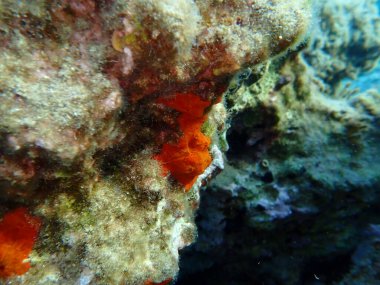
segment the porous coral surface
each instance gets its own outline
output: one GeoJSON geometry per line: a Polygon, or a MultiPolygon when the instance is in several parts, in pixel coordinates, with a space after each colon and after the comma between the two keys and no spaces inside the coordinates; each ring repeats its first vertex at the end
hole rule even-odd
{"type": "Polygon", "coordinates": [[[5,281],[14,284],[123,284],[166,283],[177,275],[179,250],[193,242],[196,236],[194,217],[199,201],[199,188],[223,168],[223,158],[226,110],[221,100],[232,76],[242,68],[264,62],[300,42],[310,19],[310,1],[272,1],[112,0],[57,0],[0,1],[0,213],[4,214],[19,207],[24,207],[42,222],[37,240],[28,258],[31,268],[21,276],[12,276],[5,281]],[[182,157],[174,163],[172,158],[178,154],[182,157]]]}

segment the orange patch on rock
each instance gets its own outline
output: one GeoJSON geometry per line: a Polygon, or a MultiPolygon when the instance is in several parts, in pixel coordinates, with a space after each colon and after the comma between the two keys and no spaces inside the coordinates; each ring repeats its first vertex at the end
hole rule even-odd
{"type": "Polygon", "coordinates": [[[33,247],[41,225],[39,218],[29,215],[26,208],[18,208],[5,214],[0,224],[0,278],[7,278],[16,275],[21,275],[27,272],[30,267],[30,263],[24,261],[29,255],[33,247]]]}
{"type": "Polygon", "coordinates": [[[172,280],[172,278],[170,278],[168,279],[163,281],[159,283],[156,283],[151,280],[150,279],[145,281],[144,284],[145,285],[165,285],[169,284],[172,280]]]}
{"type": "Polygon", "coordinates": [[[183,134],[177,143],[173,144],[164,144],[160,153],[154,157],[156,160],[160,161],[166,175],[169,171],[175,179],[185,187],[186,191],[190,190],[199,175],[203,173],[205,169],[209,166],[212,160],[208,150],[211,142],[210,138],[206,136],[201,132],[201,128],[206,119],[204,112],[206,108],[211,105],[209,101],[204,101],[197,95],[189,93],[177,94],[172,98],[159,99],[158,102],[163,104],[181,113],[178,119],[179,126],[183,134]]]}

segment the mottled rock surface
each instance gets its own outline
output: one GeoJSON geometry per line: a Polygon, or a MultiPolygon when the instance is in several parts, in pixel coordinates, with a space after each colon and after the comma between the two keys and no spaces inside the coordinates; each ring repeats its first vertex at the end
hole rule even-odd
{"type": "Polygon", "coordinates": [[[379,247],[378,235],[380,195],[380,94],[376,84],[366,78],[377,78],[378,73],[370,73],[379,60],[380,43],[377,36],[380,31],[379,14],[376,1],[338,1],[315,2],[315,18],[307,41],[296,51],[290,52],[286,58],[279,58],[240,73],[231,84],[226,97],[227,112],[232,113],[227,139],[229,147],[225,169],[201,195],[201,205],[197,221],[199,232],[198,241],[181,254],[181,275],[178,284],[375,284],[380,282],[379,247]]]}
{"type": "MultiPolygon", "coordinates": [[[[7,274],[0,283],[23,284],[151,284],[170,281],[178,272],[178,250],[193,242],[196,236],[194,217],[199,201],[199,188],[224,167],[222,151],[226,149],[225,137],[227,116],[223,95],[232,77],[242,69],[262,63],[296,45],[302,40],[310,18],[310,1],[274,1],[110,0],[53,0],[15,1],[1,0],[0,5],[0,217],[24,207],[42,225],[29,257],[30,269],[24,274],[7,274]],[[178,149],[185,156],[181,158],[183,174],[165,166],[170,162],[165,149],[178,149]],[[199,112],[202,119],[195,123],[191,115],[183,122],[184,113],[199,112]],[[194,98],[179,108],[176,98],[194,98]],[[198,165],[195,158],[201,150],[204,164],[198,165]],[[186,175],[186,182],[179,178],[186,175]]],[[[0,256],[0,261],[9,265],[11,250],[0,256]]]]}

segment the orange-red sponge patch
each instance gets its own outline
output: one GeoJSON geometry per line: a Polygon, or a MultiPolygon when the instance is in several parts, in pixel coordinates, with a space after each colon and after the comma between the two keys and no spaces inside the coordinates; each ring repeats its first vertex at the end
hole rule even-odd
{"type": "Polygon", "coordinates": [[[210,105],[210,101],[203,101],[199,96],[189,93],[184,94],[176,94],[174,98],[160,99],[157,101],[182,113],[177,119],[183,135],[176,144],[164,144],[160,153],[155,158],[160,161],[166,173],[170,172],[173,177],[184,186],[187,191],[191,188],[199,175],[203,173],[205,169],[209,166],[212,160],[208,150],[211,140],[201,132],[201,127],[207,118],[204,114],[205,109],[210,105]]]}
{"type": "Polygon", "coordinates": [[[202,118],[205,120],[204,112],[207,107],[210,106],[210,102],[202,100],[200,97],[192,93],[177,93],[174,97],[164,98],[159,98],[157,103],[161,103],[182,113],[187,114],[195,118],[202,118]]]}
{"type": "Polygon", "coordinates": [[[39,218],[29,215],[26,208],[18,208],[5,215],[0,223],[0,278],[7,278],[16,275],[21,275],[27,272],[30,267],[30,263],[25,261],[28,257],[33,247],[38,234],[39,230],[41,224],[39,218]]]}
{"type": "Polygon", "coordinates": [[[172,278],[170,278],[168,279],[163,281],[159,283],[156,283],[154,282],[150,279],[146,280],[144,283],[144,285],[165,285],[169,284],[172,280],[172,278]]]}

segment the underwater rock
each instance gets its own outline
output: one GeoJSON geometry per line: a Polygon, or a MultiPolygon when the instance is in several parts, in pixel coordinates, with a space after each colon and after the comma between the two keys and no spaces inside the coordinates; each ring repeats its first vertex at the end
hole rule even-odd
{"type": "Polygon", "coordinates": [[[379,279],[379,251],[374,249],[379,244],[366,234],[371,224],[378,224],[378,214],[380,199],[380,161],[379,157],[380,133],[380,90],[351,88],[347,83],[353,77],[362,77],[365,83],[367,76],[378,76],[367,72],[375,67],[380,57],[380,44],[378,40],[379,14],[376,1],[338,1],[318,1],[315,6],[317,18],[308,36],[308,40],[296,50],[288,53],[288,57],[273,59],[266,63],[248,68],[237,74],[231,82],[226,95],[227,112],[231,114],[230,128],[226,134],[229,147],[224,171],[212,181],[207,189],[201,192],[201,202],[197,220],[199,237],[197,242],[181,252],[181,273],[178,284],[377,284],[379,279]]]}
{"type": "Polygon", "coordinates": [[[328,88],[329,85],[333,86],[345,78],[355,79],[359,73],[371,70],[377,65],[380,52],[378,48],[380,44],[380,38],[377,36],[380,32],[380,23],[378,19],[378,11],[377,0],[373,0],[361,1],[357,0],[351,1],[338,0],[330,1],[322,0],[315,4],[318,8],[317,17],[321,22],[317,25],[313,25],[312,34],[313,35],[310,39],[308,50],[304,52],[304,57],[313,68],[318,77],[322,78],[328,88]]]}
{"type": "Polygon", "coordinates": [[[378,252],[378,247],[380,246],[379,231],[379,225],[371,224],[363,233],[364,238],[362,242],[358,245],[355,251],[352,255],[351,260],[352,265],[349,272],[344,277],[340,282],[334,283],[339,285],[346,284],[374,284],[378,283],[379,279],[380,256],[378,252]]]}
{"type": "Polygon", "coordinates": [[[199,189],[224,167],[222,151],[226,149],[225,137],[227,113],[223,103],[223,95],[232,77],[241,69],[264,62],[296,45],[304,36],[310,17],[310,1],[251,1],[133,0],[95,1],[91,0],[17,1],[0,1],[0,213],[6,223],[7,214],[22,206],[41,221],[39,234],[27,259],[30,268],[26,273],[19,271],[4,282],[16,284],[168,284],[178,273],[178,250],[192,243],[197,235],[193,217],[199,203],[199,189]],[[176,103],[181,94],[192,94],[186,98],[186,111],[176,103]],[[182,155],[177,162],[169,161],[176,151],[182,155]]]}

